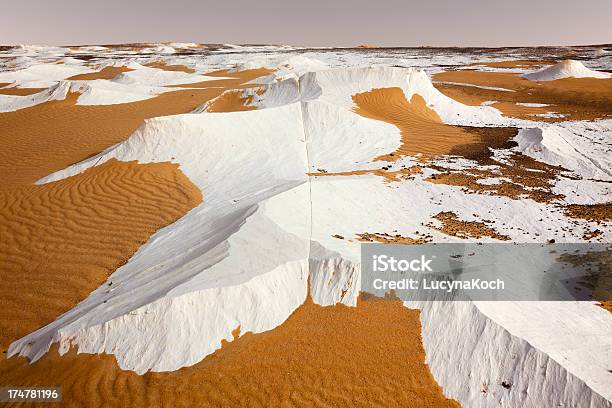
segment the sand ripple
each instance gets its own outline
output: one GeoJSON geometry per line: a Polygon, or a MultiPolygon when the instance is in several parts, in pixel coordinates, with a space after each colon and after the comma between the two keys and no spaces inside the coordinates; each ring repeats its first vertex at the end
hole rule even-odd
{"type": "Polygon", "coordinates": [[[0,114],[0,173],[2,177],[0,191],[32,183],[49,174],[67,167],[101,151],[106,148],[125,139],[147,118],[189,112],[222,93],[224,88],[185,90],[165,93],[149,100],[123,104],[100,106],[82,106],[74,105],[79,94],[70,94],[66,100],[48,102],[26,109],[0,114]]]}
{"type": "Polygon", "coordinates": [[[427,156],[435,156],[450,153],[455,146],[475,143],[478,139],[473,135],[459,127],[444,124],[436,112],[429,108],[422,97],[416,94],[412,96],[411,100],[407,101],[403,91],[399,88],[381,88],[353,95],[353,100],[357,106],[355,112],[365,117],[391,123],[400,129],[402,137],[402,142],[400,146],[394,153],[378,157],[377,160],[383,160],[394,161],[399,155],[409,155],[414,156],[420,154],[427,156]]]}
{"type": "Polygon", "coordinates": [[[0,344],[4,352],[10,342],[48,323],[86,297],[123,263],[158,229],[177,220],[202,200],[201,193],[174,164],[166,163],[145,164],[128,163],[113,160],[73,177],[45,185],[16,188],[9,192],[0,192],[0,282],[0,344]]]}
{"type": "Polygon", "coordinates": [[[255,335],[249,333],[230,343],[197,365],[166,373],[148,373],[142,376],[119,370],[112,355],[78,355],[73,351],[62,358],[53,350],[31,366],[27,366],[23,358],[12,358],[0,370],[0,382],[7,384],[54,384],[62,386],[67,406],[150,407],[236,407],[240,406],[259,407],[328,407],[353,406],[460,407],[456,401],[446,399],[430,373],[425,361],[418,310],[405,309],[399,301],[362,300],[356,309],[343,306],[321,307],[308,302],[302,306],[282,325],[271,331],[255,335]]]}

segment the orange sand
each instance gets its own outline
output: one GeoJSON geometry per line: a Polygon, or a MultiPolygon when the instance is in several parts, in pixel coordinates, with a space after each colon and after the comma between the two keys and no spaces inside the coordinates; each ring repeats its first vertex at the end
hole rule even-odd
{"type": "Polygon", "coordinates": [[[437,227],[430,224],[428,226],[448,235],[464,239],[473,238],[489,237],[504,241],[510,240],[510,237],[497,232],[491,227],[487,226],[485,222],[469,221],[460,220],[455,213],[449,211],[447,212],[439,212],[434,218],[442,223],[442,227],[437,227]]]}
{"type": "Polygon", "coordinates": [[[9,343],[48,323],[86,297],[123,263],[157,230],[175,221],[202,201],[201,191],[172,163],[139,164],[112,160],[73,177],[40,186],[24,186],[0,193],[0,290],[0,346],[4,351],[9,343]]]}
{"type": "Polygon", "coordinates": [[[114,144],[126,139],[146,118],[189,112],[222,93],[222,88],[203,90],[185,90],[166,93],[151,99],[131,103],[101,106],[80,106],[74,105],[79,94],[70,94],[66,100],[48,102],[26,109],[0,114],[0,173],[3,179],[0,191],[34,182],[40,178],[91,156],[114,144]]]}
{"type": "MultiPolygon", "coordinates": [[[[75,105],[78,94],[72,93],[63,101],[52,101],[29,108],[0,114],[0,173],[4,176],[0,190],[31,183],[48,174],[66,167],[97,153],[110,146],[125,139],[147,118],[189,112],[218,96],[230,87],[243,88],[252,86],[243,83],[272,71],[264,69],[257,69],[231,73],[234,79],[211,81],[217,83],[209,89],[196,89],[168,92],[147,100],[129,103],[101,106],[79,106],[75,105]]],[[[208,75],[225,76],[226,71],[218,71],[208,75]]]]}
{"type": "Polygon", "coordinates": [[[595,229],[587,229],[584,233],[582,237],[583,241],[601,241],[602,237],[603,231],[597,228],[593,228],[595,229]]]}
{"type": "MultiPolygon", "coordinates": [[[[459,70],[442,72],[433,75],[432,80],[435,81],[452,82],[464,84],[501,88],[512,90],[517,90],[523,87],[538,86],[536,82],[522,78],[519,74],[500,72],[487,72],[472,70],[459,70]]],[[[496,92],[513,93],[505,91],[494,91],[496,92]]],[[[550,83],[555,81],[546,81],[550,83]]]]}
{"type": "Polygon", "coordinates": [[[517,74],[460,70],[444,72],[434,75],[433,80],[438,82],[433,84],[442,92],[457,101],[470,105],[479,105],[485,101],[498,101],[493,106],[501,111],[506,116],[532,120],[539,120],[552,122],[564,120],[589,120],[612,117],[612,79],[576,78],[537,82],[528,80],[517,74]],[[484,89],[467,86],[447,84],[440,82],[451,82],[508,89],[516,92],[512,92],[484,89]],[[564,118],[544,118],[531,115],[550,111],[566,115],[564,118]],[[516,105],[517,102],[522,103],[541,103],[551,105],[544,107],[528,107],[516,105]]]}
{"type": "Polygon", "coordinates": [[[149,67],[161,69],[167,71],[176,71],[183,72],[191,74],[196,72],[195,70],[186,66],[182,65],[168,65],[164,62],[162,61],[160,62],[156,62],[147,64],[145,65],[149,67]]]}
{"type": "Polygon", "coordinates": [[[108,66],[97,72],[90,73],[86,74],[81,74],[70,77],[69,80],[90,80],[103,79],[110,80],[114,78],[121,73],[126,72],[132,71],[134,70],[123,66],[116,67],[112,66],[108,66]]]}
{"type": "Polygon", "coordinates": [[[253,97],[252,95],[245,97],[241,96],[243,91],[239,90],[226,92],[211,102],[207,108],[207,112],[234,112],[241,111],[254,110],[257,108],[251,105],[253,97]]]}
{"type": "Polygon", "coordinates": [[[609,312],[612,313],[612,301],[603,301],[599,303],[598,306],[603,308],[609,312]]]}
{"type": "Polygon", "coordinates": [[[443,173],[433,175],[425,180],[433,183],[464,187],[464,192],[478,194],[491,194],[516,199],[530,198],[538,202],[550,202],[563,198],[563,196],[555,194],[551,191],[552,186],[551,182],[559,175],[563,168],[546,164],[521,154],[516,154],[507,158],[507,163],[503,164],[489,159],[479,160],[479,165],[495,165],[497,169],[472,169],[455,171],[433,166],[437,170],[443,173]],[[511,180],[489,185],[480,184],[476,181],[484,178],[506,178],[511,180]]]}
{"type": "Polygon", "coordinates": [[[454,146],[468,144],[476,142],[476,137],[459,127],[443,124],[436,112],[426,106],[424,99],[419,95],[413,95],[410,102],[407,101],[403,92],[400,88],[381,88],[353,95],[353,100],[357,106],[355,112],[365,117],[390,123],[396,126],[400,129],[402,140],[400,147],[392,154],[377,157],[376,160],[394,161],[400,156],[422,154],[429,157],[441,155],[450,153],[454,146]]]}
{"type": "MultiPolygon", "coordinates": [[[[9,88],[0,89],[0,93],[0,94],[5,95],[22,96],[26,96],[35,94],[41,92],[47,88],[23,88],[11,87],[9,88]]],[[[5,83],[0,83],[0,88],[11,84],[5,83]]]]}
{"type": "Polygon", "coordinates": [[[586,275],[582,277],[580,284],[589,288],[592,292],[592,298],[601,302],[597,305],[612,313],[612,252],[603,250],[605,251],[592,251],[585,254],[573,254],[565,253],[560,256],[560,261],[569,263],[574,266],[581,266],[586,267],[586,275]]]}
{"type": "Polygon", "coordinates": [[[118,44],[101,44],[99,45],[108,48],[120,50],[124,50],[139,51],[145,48],[149,48],[155,46],[156,46],[156,44],[148,43],[122,43],[118,44]]]}
{"type": "Polygon", "coordinates": [[[367,242],[377,242],[385,244],[423,244],[431,241],[431,235],[425,235],[415,234],[420,236],[417,238],[406,237],[399,234],[377,233],[366,233],[361,234],[357,234],[358,241],[367,242]]]}
{"type": "Polygon", "coordinates": [[[219,87],[240,89],[258,86],[260,84],[245,84],[248,82],[260,77],[267,76],[274,72],[274,70],[263,68],[258,68],[256,69],[252,69],[235,72],[231,72],[228,70],[220,70],[207,73],[203,75],[217,77],[226,77],[232,79],[223,79],[206,81],[195,83],[175,85],[169,87],[180,87],[203,88],[219,87]]]}
{"type": "Polygon", "coordinates": [[[407,180],[413,178],[413,175],[420,174],[422,170],[419,166],[413,166],[408,168],[404,168],[396,171],[390,171],[382,169],[364,170],[358,170],[332,173],[325,171],[321,171],[322,169],[318,172],[308,173],[309,176],[321,177],[322,176],[357,176],[369,174],[380,176],[384,178],[385,182],[396,182],[402,180],[407,180]]]}
{"type": "Polygon", "coordinates": [[[0,164],[2,205],[0,215],[0,253],[4,262],[0,272],[2,279],[2,346],[52,320],[89,294],[96,287],[158,229],[174,221],[201,201],[201,192],[173,165],[159,164],[139,166],[116,163],[109,163],[72,178],[44,186],[32,186],[34,181],[52,172],[66,167],[128,137],[146,118],[164,115],[188,112],[222,93],[223,87],[209,90],[185,90],[167,93],[145,101],[109,106],[75,106],[77,94],[70,94],[65,101],[54,101],[14,112],[0,114],[0,164]],[[46,290],[43,285],[46,280],[50,282],[46,290]]]}
{"type": "Polygon", "coordinates": [[[611,203],[586,205],[573,204],[565,206],[565,212],[568,217],[583,219],[595,222],[599,224],[605,222],[612,221],[612,201],[611,203]]]}
{"type": "Polygon", "coordinates": [[[113,357],[105,355],[77,355],[73,350],[61,359],[54,350],[30,367],[21,357],[0,362],[0,383],[15,385],[58,385],[62,387],[66,406],[151,407],[171,406],[176,407],[278,407],[283,406],[310,407],[314,406],[331,407],[351,406],[358,407],[384,406],[429,407],[460,407],[456,401],[446,399],[429,371],[421,341],[419,312],[404,307],[398,300],[361,300],[357,308],[342,306],[320,308],[309,301],[295,311],[284,324],[271,331],[255,335],[248,333],[235,340],[194,366],[167,373],[148,373],[143,376],[119,370],[113,357]]]}
{"type": "Polygon", "coordinates": [[[537,69],[549,65],[555,64],[557,61],[547,60],[510,60],[508,61],[486,62],[480,62],[469,64],[467,66],[483,66],[493,68],[511,69],[514,68],[524,68],[537,69]]]}

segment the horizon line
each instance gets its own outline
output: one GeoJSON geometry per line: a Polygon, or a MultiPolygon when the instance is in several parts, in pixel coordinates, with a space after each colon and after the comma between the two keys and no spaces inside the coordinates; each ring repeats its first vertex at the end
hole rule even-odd
{"type": "Polygon", "coordinates": [[[338,45],[334,46],[316,45],[276,44],[272,43],[243,43],[221,42],[209,42],[209,43],[193,41],[174,41],[135,41],[100,43],[57,44],[43,43],[12,43],[0,44],[0,47],[36,46],[65,47],[102,46],[143,45],[182,43],[188,44],[191,43],[199,45],[215,45],[219,46],[232,45],[246,47],[250,46],[253,47],[272,46],[281,47],[286,46],[307,49],[399,49],[422,48],[452,48],[461,49],[478,48],[483,49],[536,48],[588,47],[612,47],[612,42],[608,43],[576,44],[553,44],[547,45],[543,44],[535,45],[503,45],[497,46],[463,45],[377,45],[364,43],[356,45],[338,45]]]}

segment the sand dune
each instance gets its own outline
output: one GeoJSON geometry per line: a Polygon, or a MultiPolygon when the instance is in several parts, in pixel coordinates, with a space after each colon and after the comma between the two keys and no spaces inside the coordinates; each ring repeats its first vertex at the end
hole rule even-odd
{"type": "MultiPolygon", "coordinates": [[[[55,183],[36,186],[30,185],[44,175],[78,161],[124,139],[138,127],[145,118],[188,112],[224,92],[223,88],[170,92],[146,101],[108,106],[75,106],[78,94],[70,94],[66,100],[48,102],[29,108],[0,115],[0,134],[7,136],[0,138],[3,182],[0,192],[3,204],[0,221],[3,257],[10,260],[2,271],[2,329],[1,346],[5,350],[9,342],[49,322],[84,298],[98,286],[159,228],[175,221],[201,201],[201,192],[173,164],[137,164],[112,161],[80,175],[55,183]]],[[[93,79],[99,75],[115,76],[120,70],[107,70],[82,79],[93,79]]],[[[237,78],[233,83],[241,83],[243,79],[237,78]]]]}
{"type": "Polygon", "coordinates": [[[525,87],[533,86],[533,84],[519,75],[513,73],[501,72],[489,72],[473,70],[458,70],[454,71],[445,71],[433,75],[432,81],[445,81],[458,83],[462,83],[492,88],[502,88],[508,90],[516,90],[525,87]]]}
{"type": "Polygon", "coordinates": [[[415,155],[422,154],[426,156],[434,156],[450,153],[454,146],[475,143],[477,138],[460,128],[443,124],[436,112],[426,106],[424,99],[418,95],[413,95],[410,102],[407,101],[403,92],[400,88],[383,88],[353,95],[353,99],[357,106],[355,112],[365,117],[383,121],[393,124],[400,129],[402,136],[402,144],[394,153],[378,157],[377,160],[386,160],[393,161],[402,155],[415,155]]]}
{"type": "Polygon", "coordinates": [[[82,106],[74,105],[79,94],[71,94],[63,101],[53,101],[13,112],[0,114],[0,135],[7,135],[0,139],[0,172],[4,175],[0,191],[26,184],[30,184],[50,173],[61,169],[95,154],[108,147],[127,138],[146,118],[189,112],[223,92],[222,87],[202,90],[187,90],[165,93],[154,98],[133,103],[101,106],[82,106]]]}
{"type": "Polygon", "coordinates": [[[148,373],[142,376],[119,370],[113,357],[105,355],[78,355],[73,351],[60,358],[55,349],[30,367],[21,357],[0,362],[0,382],[15,385],[49,384],[49,378],[55,378],[54,383],[62,386],[67,406],[100,405],[115,407],[202,406],[234,407],[239,406],[267,407],[274,406],[345,406],[368,407],[373,405],[386,406],[460,407],[456,401],[446,399],[425,363],[425,353],[421,342],[419,312],[403,307],[400,301],[370,300],[360,302],[356,309],[344,306],[320,307],[309,301],[295,311],[286,322],[274,330],[254,335],[248,333],[229,343],[197,365],[166,373],[148,373]]]}
{"type": "Polygon", "coordinates": [[[124,66],[115,67],[117,66],[108,66],[97,72],[76,75],[68,78],[70,80],[88,80],[105,79],[110,80],[120,74],[124,72],[129,72],[134,70],[124,66]]]}
{"type": "Polygon", "coordinates": [[[490,105],[502,111],[506,116],[524,119],[554,122],[562,120],[589,120],[612,117],[612,79],[578,78],[568,78],[542,82],[530,81],[517,74],[460,70],[443,72],[433,76],[434,81],[439,81],[435,85],[439,90],[448,96],[460,102],[471,105],[479,105],[487,101],[496,101],[490,105]],[[508,89],[515,92],[509,92],[458,85],[465,84],[508,89]],[[563,115],[562,117],[555,117],[533,116],[551,111],[563,115]],[[551,105],[544,107],[537,107],[520,105],[516,103],[534,103],[551,105]]]}
{"type": "Polygon", "coordinates": [[[109,274],[128,259],[156,230],[178,219],[202,200],[201,191],[186,178],[176,165],[167,163],[143,164],[120,162],[113,160],[78,175],[58,182],[37,186],[26,186],[0,193],[0,256],[3,260],[0,276],[0,344],[5,351],[8,343],[49,322],[72,307],[105,281],[109,274]]]}
{"type": "Polygon", "coordinates": [[[580,61],[570,60],[566,60],[534,72],[523,74],[523,77],[534,81],[548,81],[569,78],[593,78],[606,79],[610,78],[610,74],[603,72],[594,71],[584,66],[580,61]]]}

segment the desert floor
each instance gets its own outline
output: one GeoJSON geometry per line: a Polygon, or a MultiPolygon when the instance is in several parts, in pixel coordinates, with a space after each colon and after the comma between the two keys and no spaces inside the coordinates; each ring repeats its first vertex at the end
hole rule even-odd
{"type": "Polygon", "coordinates": [[[612,49],[604,47],[533,49],[302,49],[287,47],[235,47],[195,44],[134,44],[72,47],[8,47],[0,53],[0,344],[0,386],[61,386],[64,406],[454,406],[538,406],[559,402],[603,406],[611,400],[612,327],[609,252],[589,261],[599,264],[600,274],[586,285],[592,300],[559,306],[517,303],[508,308],[467,304],[431,307],[361,294],[358,283],[359,246],[364,243],[415,244],[438,242],[562,242],[609,243],[612,236],[612,49]],[[531,378],[530,356],[564,381],[531,378]],[[517,363],[503,360],[510,349],[517,363]]]}

